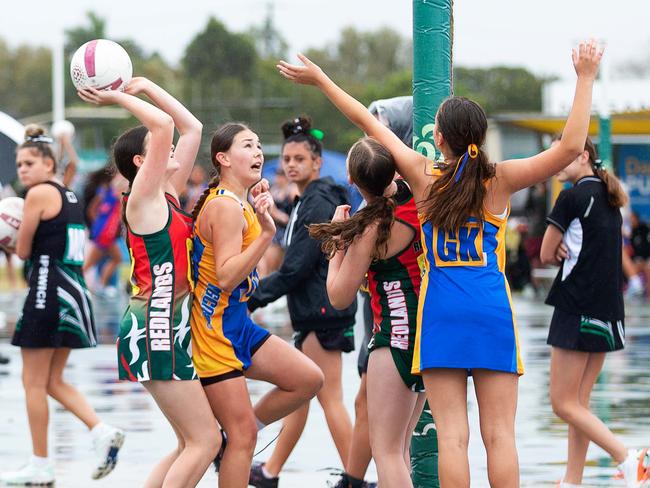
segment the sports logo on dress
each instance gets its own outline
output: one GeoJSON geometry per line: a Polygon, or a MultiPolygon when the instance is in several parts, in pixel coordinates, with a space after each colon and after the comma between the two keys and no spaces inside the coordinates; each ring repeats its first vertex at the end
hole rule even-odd
{"type": "Polygon", "coordinates": [[[455,231],[447,231],[437,228],[433,231],[433,251],[436,267],[464,266],[485,266],[485,257],[483,251],[483,229],[479,222],[469,222],[455,231]]]}
{"type": "Polygon", "coordinates": [[[73,192],[69,191],[66,191],[65,193],[67,200],[71,203],[78,203],[78,200],[76,196],[73,192]]]}

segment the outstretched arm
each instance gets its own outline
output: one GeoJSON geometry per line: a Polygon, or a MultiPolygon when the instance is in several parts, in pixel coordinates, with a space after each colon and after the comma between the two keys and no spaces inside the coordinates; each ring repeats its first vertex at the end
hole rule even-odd
{"type": "Polygon", "coordinates": [[[547,150],[532,157],[524,159],[505,161],[497,166],[497,183],[503,192],[510,194],[547,179],[558,172],[572,162],[583,150],[588,133],[591,111],[593,85],[595,80],[603,53],[603,48],[598,46],[595,40],[580,44],[578,49],[572,52],[573,63],[577,74],[576,89],[572,107],[569,115],[560,141],[547,150]]]}
{"type": "Polygon", "coordinates": [[[285,78],[296,83],[317,86],[341,112],[354,124],[370,136],[376,139],[390,151],[394,158],[398,171],[408,182],[417,194],[429,184],[430,180],[425,171],[427,160],[424,156],[408,147],[387,127],[378,120],[359,102],[334,83],[322,70],[322,69],[303,55],[299,53],[298,58],[303,62],[303,66],[294,65],[281,60],[277,66],[279,71],[285,78]]]}
{"type": "Polygon", "coordinates": [[[132,79],[124,91],[132,96],[142,93],[148,96],[156,106],[173,118],[174,124],[180,135],[176,145],[174,157],[180,164],[180,168],[171,176],[170,180],[178,195],[183,191],[196,159],[201,142],[202,124],[187,108],[161,87],[144,77],[137,77],[132,79]]]}

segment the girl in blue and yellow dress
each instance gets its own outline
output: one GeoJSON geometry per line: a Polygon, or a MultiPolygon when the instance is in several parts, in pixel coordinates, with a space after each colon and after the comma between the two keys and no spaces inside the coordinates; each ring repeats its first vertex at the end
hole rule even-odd
{"type": "Polygon", "coordinates": [[[408,147],[355,100],[333,83],[321,69],[302,55],[303,67],[280,62],[279,70],[288,80],[317,86],[354,124],[383,144],[393,155],[398,171],[410,185],[418,208],[426,259],[420,294],[413,371],[422,374],[439,441],[439,474],[441,487],[469,487],[467,396],[467,375],[472,373],[479,407],[482,435],[488,456],[488,475],[492,486],[519,487],[519,472],[514,430],[519,375],[523,372],[508,285],[505,275],[505,255],[504,236],[511,194],[548,178],[570,163],[582,149],[588,128],[593,84],[603,51],[593,41],[581,45],[572,55],[578,77],[574,102],[560,144],[529,158],[492,164],[483,149],[487,130],[487,117],[479,105],[465,98],[451,97],[443,102],[438,110],[434,132],[435,144],[446,161],[431,172],[431,161],[408,147]]]}
{"type": "Polygon", "coordinates": [[[266,179],[254,187],[254,207],[248,203],[249,189],[260,181],[263,162],[263,155],[258,136],[243,124],[229,123],[218,128],[211,142],[211,160],[217,173],[197,202],[193,214],[195,220],[192,257],[195,285],[191,317],[194,364],[214,414],[224,431],[227,445],[218,458],[219,487],[244,488],[248,486],[249,474],[258,430],[290,413],[312,398],[322,386],[323,374],[311,360],[279,338],[268,333],[249,318],[246,303],[259,283],[256,266],[275,236],[275,226],[269,212],[272,202],[266,179]],[[263,380],[276,385],[254,407],[251,403],[245,378],[263,380]]]}

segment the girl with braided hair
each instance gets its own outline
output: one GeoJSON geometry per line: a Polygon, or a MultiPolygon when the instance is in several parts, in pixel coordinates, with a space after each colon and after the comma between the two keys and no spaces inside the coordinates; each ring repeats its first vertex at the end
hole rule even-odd
{"type": "MultiPolygon", "coordinates": [[[[408,184],[402,178],[394,180],[395,172],[394,159],[385,147],[372,138],[362,138],[350,149],[347,162],[351,182],[357,186],[368,204],[350,218],[348,206],[339,206],[330,224],[315,224],[310,226],[310,235],[322,242],[322,250],[330,257],[327,284],[328,295],[333,306],[340,309],[350,304],[367,275],[374,324],[367,375],[368,421],[372,454],[377,466],[379,486],[411,487],[409,450],[411,434],[420,415],[424,401],[422,377],[411,374],[416,328],[417,305],[421,279],[421,273],[418,261],[423,259],[417,210],[408,184]]],[[[348,476],[347,487],[357,488],[364,485],[348,476]]]]}
{"type": "Polygon", "coordinates": [[[244,488],[248,485],[249,473],[258,430],[298,409],[312,398],[322,385],[322,373],[310,359],[253,322],[248,316],[247,302],[259,284],[256,266],[273,239],[276,228],[269,211],[273,202],[266,180],[260,181],[263,162],[263,154],[258,136],[243,123],[226,123],[216,130],[211,143],[211,161],[217,173],[197,202],[193,212],[194,232],[192,257],[195,286],[191,317],[194,363],[213,412],[222,427],[227,444],[214,461],[219,474],[219,486],[223,488],[244,488]],[[268,382],[276,385],[253,407],[247,387],[247,377],[268,382]],[[255,185],[251,193],[253,205],[248,202],[249,189],[255,185]]]}
{"type": "Polygon", "coordinates": [[[589,408],[592,389],[604,364],[606,353],[622,349],[625,344],[622,259],[621,208],[627,203],[627,196],[618,179],[603,168],[592,141],[587,137],[583,150],[573,162],[561,170],[557,176],[559,181],[573,183],[572,187],[561,192],[547,220],[548,224],[542,243],[540,257],[545,264],[559,265],[560,269],[547,298],[546,303],[555,307],[547,341],[552,347],[550,370],[550,398],[554,413],[569,425],[568,438],[568,459],[565,474],[559,486],[564,488],[581,486],[587,451],[590,442],[594,442],[610,454],[617,464],[627,487],[638,487],[650,473],[650,460],[647,449],[641,452],[626,447],[589,408]]]}
{"type": "Polygon", "coordinates": [[[303,56],[298,56],[305,65],[299,66],[280,61],[278,68],[283,76],[295,82],[317,86],[343,114],[367,134],[382,143],[393,155],[397,169],[412,188],[422,228],[425,266],[420,295],[413,372],[422,375],[435,422],[439,441],[439,479],[442,487],[470,487],[468,448],[467,388],[468,374],[472,374],[478,402],[482,437],[487,451],[488,477],[492,486],[519,487],[519,471],[515,437],[515,419],[519,376],[524,372],[520,357],[516,325],[505,273],[505,253],[504,238],[511,194],[548,178],[567,165],[582,151],[589,126],[592,90],[602,53],[595,41],[589,41],[573,51],[573,62],[577,75],[574,102],[560,142],[547,150],[527,158],[492,164],[483,148],[487,130],[487,115],[477,103],[462,97],[451,97],[440,104],[432,137],[444,160],[436,167],[423,155],[407,146],[356,100],[336,85],[319,67],[303,56]]]}

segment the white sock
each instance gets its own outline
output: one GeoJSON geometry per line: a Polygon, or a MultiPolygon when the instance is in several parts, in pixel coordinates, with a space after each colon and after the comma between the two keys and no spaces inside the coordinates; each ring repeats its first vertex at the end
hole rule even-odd
{"type": "Polygon", "coordinates": [[[101,436],[104,432],[107,427],[105,423],[100,421],[100,422],[93,427],[90,431],[90,435],[91,435],[93,439],[95,439],[101,436]]]}
{"type": "Polygon", "coordinates": [[[34,455],[32,455],[30,461],[34,466],[41,468],[47,467],[50,463],[50,459],[47,457],[42,457],[34,455]]]}
{"type": "Polygon", "coordinates": [[[256,416],[256,423],[258,430],[258,432],[262,430],[262,429],[266,427],[266,424],[262,423],[256,416]]]}
{"type": "Polygon", "coordinates": [[[581,485],[569,483],[562,481],[560,484],[560,488],[580,488],[581,486],[581,485]]]}
{"type": "Polygon", "coordinates": [[[262,465],[261,470],[264,477],[268,479],[272,479],[277,478],[271,474],[266,470],[265,465],[262,465]]]}

